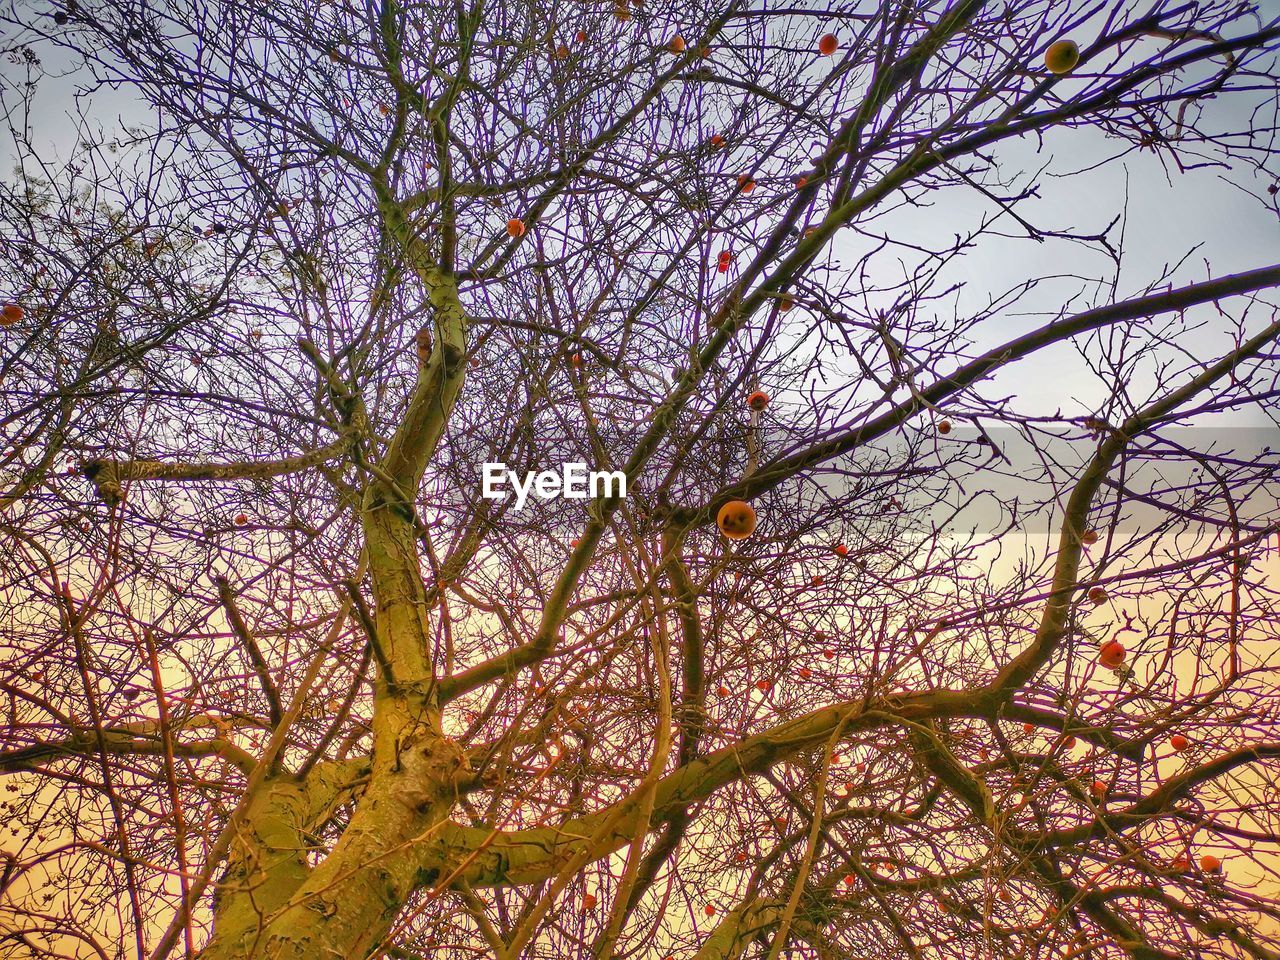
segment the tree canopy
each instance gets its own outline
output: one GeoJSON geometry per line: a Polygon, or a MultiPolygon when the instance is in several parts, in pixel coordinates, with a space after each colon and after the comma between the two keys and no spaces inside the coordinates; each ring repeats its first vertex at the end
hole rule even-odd
{"type": "MultiPolygon", "coordinates": [[[[1265,4],[1165,2],[510,0],[11,1],[0,6],[1,100],[13,169],[0,186],[0,695],[0,956],[236,960],[340,958],[1154,958],[1280,956],[1280,621],[1277,617],[1280,457],[1270,443],[1280,371],[1276,248],[1226,263],[1128,210],[1128,175],[1189,203],[1200,190],[1276,217],[1279,22],[1265,4]],[[483,464],[501,462],[518,475],[573,463],[626,476],[627,487],[576,498],[485,498],[483,464]],[[46,144],[51,100],[70,118],[46,144]]],[[[1225,208],[1205,234],[1245,229],[1225,208]]]]}

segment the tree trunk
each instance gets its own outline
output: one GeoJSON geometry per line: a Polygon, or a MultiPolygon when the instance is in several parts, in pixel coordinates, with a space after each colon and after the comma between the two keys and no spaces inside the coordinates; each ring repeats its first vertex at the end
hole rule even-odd
{"type": "Polygon", "coordinates": [[[376,772],[337,844],[282,905],[278,884],[288,883],[287,878],[258,874],[258,880],[223,892],[229,898],[219,915],[214,936],[202,952],[200,960],[351,960],[367,956],[383,939],[414,890],[437,879],[420,870],[416,844],[448,817],[456,798],[454,786],[465,762],[456,745],[435,733],[423,735],[419,729],[418,739],[401,741],[397,755],[376,772]]]}

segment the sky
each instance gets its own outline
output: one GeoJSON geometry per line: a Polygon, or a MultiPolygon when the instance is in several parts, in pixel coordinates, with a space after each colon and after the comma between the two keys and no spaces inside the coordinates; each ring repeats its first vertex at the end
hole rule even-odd
{"type": "MultiPolygon", "coordinates": [[[[1140,293],[1172,264],[1187,261],[1171,277],[1176,282],[1191,282],[1271,264],[1280,252],[1280,215],[1227,180],[1219,167],[1179,172],[1169,159],[1152,152],[1130,152],[1122,161],[1094,170],[1086,169],[1121,148],[1096,128],[1052,131],[1041,142],[1031,138],[1004,142],[995,150],[1002,168],[1024,173],[1048,166],[1033,183],[1040,197],[1018,206],[1019,215],[1046,229],[1100,230],[1114,217],[1124,212],[1125,241],[1118,289],[1122,296],[1140,293]]],[[[966,283],[961,302],[980,309],[990,295],[1000,293],[1033,276],[1074,275],[1110,281],[1114,266],[1095,251],[1067,241],[1028,242],[1008,215],[997,224],[1015,238],[984,237],[956,266],[955,278],[966,283]]],[[[69,157],[81,126],[75,114],[79,106],[106,137],[148,120],[148,109],[126,90],[99,89],[87,101],[72,98],[78,78],[57,55],[43,54],[47,76],[41,80],[28,132],[41,157],[69,157]]],[[[1102,387],[1064,374],[1064,347],[1002,371],[1000,380],[1041,411],[1090,412],[1090,397],[1102,387]]],[[[897,213],[890,222],[895,235],[935,246],[994,210],[993,203],[976,192],[946,191],[935,207],[897,213]]],[[[1078,310],[1100,303],[1090,284],[1074,278],[1045,285],[1025,301],[1026,307],[1053,315],[1071,301],[1078,310]]],[[[1218,99],[1206,105],[1210,127],[1246,127],[1258,94],[1218,99]]],[[[1259,194],[1280,176],[1280,161],[1272,157],[1270,171],[1233,170],[1232,177],[1251,184],[1259,194]]],[[[1040,318],[1010,315],[1000,337],[1028,330],[1040,318]]],[[[13,144],[0,138],[0,168],[7,174],[13,167],[13,144]]],[[[831,251],[835,257],[850,253],[846,234],[838,234],[831,251]]],[[[21,79],[6,59],[0,66],[12,82],[21,79]]],[[[1280,15],[1280,0],[1272,0],[1267,6],[1280,15]]],[[[1254,413],[1244,424],[1262,424],[1254,413]]]]}

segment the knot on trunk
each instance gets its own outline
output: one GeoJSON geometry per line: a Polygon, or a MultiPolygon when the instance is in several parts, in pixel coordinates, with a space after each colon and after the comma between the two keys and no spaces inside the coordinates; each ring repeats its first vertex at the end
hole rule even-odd
{"type": "Polygon", "coordinates": [[[417,331],[415,338],[415,348],[418,359],[421,364],[425,366],[430,359],[432,351],[432,337],[431,332],[428,326],[425,325],[417,331]]]}
{"type": "Polygon", "coordinates": [[[406,743],[401,756],[400,776],[404,778],[406,785],[399,795],[403,803],[422,812],[445,801],[450,804],[475,781],[475,775],[468,757],[456,742],[439,734],[433,733],[411,744],[406,743]]]}

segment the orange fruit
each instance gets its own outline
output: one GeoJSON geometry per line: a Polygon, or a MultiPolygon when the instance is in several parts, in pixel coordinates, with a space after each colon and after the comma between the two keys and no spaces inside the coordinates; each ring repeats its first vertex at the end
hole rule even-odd
{"type": "Polygon", "coordinates": [[[1087,592],[1087,599],[1096,605],[1104,603],[1108,598],[1107,590],[1100,586],[1092,586],[1087,592]]]}
{"type": "Polygon", "coordinates": [[[849,551],[847,546],[843,544],[839,544],[833,548],[833,552],[838,556],[842,558],[847,557],[849,551]]]}
{"type": "Polygon", "coordinates": [[[1068,73],[1079,63],[1080,55],[1079,46],[1072,40],[1058,40],[1051,44],[1045,52],[1045,63],[1048,70],[1052,73],[1059,75],[1068,73]]]}
{"type": "Polygon", "coordinates": [[[1125,661],[1126,651],[1123,645],[1114,639],[1101,646],[1099,653],[1099,661],[1104,667],[1113,668],[1120,666],[1125,661]]]}
{"type": "Polygon", "coordinates": [[[763,391],[757,390],[749,395],[746,402],[748,407],[754,411],[762,411],[766,409],[770,399],[768,394],[763,391]]]}
{"type": "Polygon", "coordinates": [[[234,521],[236,525],[240,526],[247,525],[249,519],[246,513],[240,513],[235,516],[234,521]]]}
{"type": "Polygon", "coordinates": [[[507,231],[510,237],[514,238],[518,238],[524,235],[526,227],[523,221],[518,218],[512,218],[507,221],[507,231]]]}
{"type": "Polygon", "coordinates": [[[4,306],[0,311],[0,326],[8,326],[21,322],[25,317],[25,310],[17,304],[9,303],[4,306]]]}
{"type": "Polygon", "coordinates": [[[1081,543],[1087,546],[1097,543],[1099,539],[1099,532],[1093,529],[1087,529],[1079,535],[1081,543]]]}
{"type": "Polygon", "coordinates": [[[829,33],[824,35],[819,39],[818,46],[818,50],[821,55],[826,56],[832,56],[838,49],[838,42],[837,37],[833,34],[829,33]]]}
{"type": "Polygon", "coordinates": [[[667,45],[668,50],[674,54],[682,54],[686,49],[687,45],[685,40],[681,35],[677,34],[671,38],[667,45]]]}
{"type": "Polygon", "coordinates": [[[756,512],[747,502],[739,500],[732,500],[722,506],[717,515],[717,526],[728,539],[739,540],[747,538],[754,532],[757,522],[756,512]]]}
{"type": "Polygon", "coordinates": [[[1188,748],[1190,741],[1184,736],[1180,734],[1175,734],[1170,738],[1169,743],[1173,750],[1180,752],[1188,748]]]}
{"type": "Polygon", "coordinates": [[[1207,854],[1201,857],[1200,862],[1201,869],[1207,873],[1217,873],[1221,871],[1222,865],[1222,861],[1216,856],[1207,854]]]}
{"type": "Polygon", "coordinates": [[[938,423],[937,428],[939,434],[946,435],[950,433],[952,428],[951,421],[944,419],[938,423]]]}
{"type": "Polygon", "coordinates": [[[738,178],[737,182],[740,189],[743,194],[749,194],[755,189],[755,181],[746,174],[741,174],[738,178]]]}

